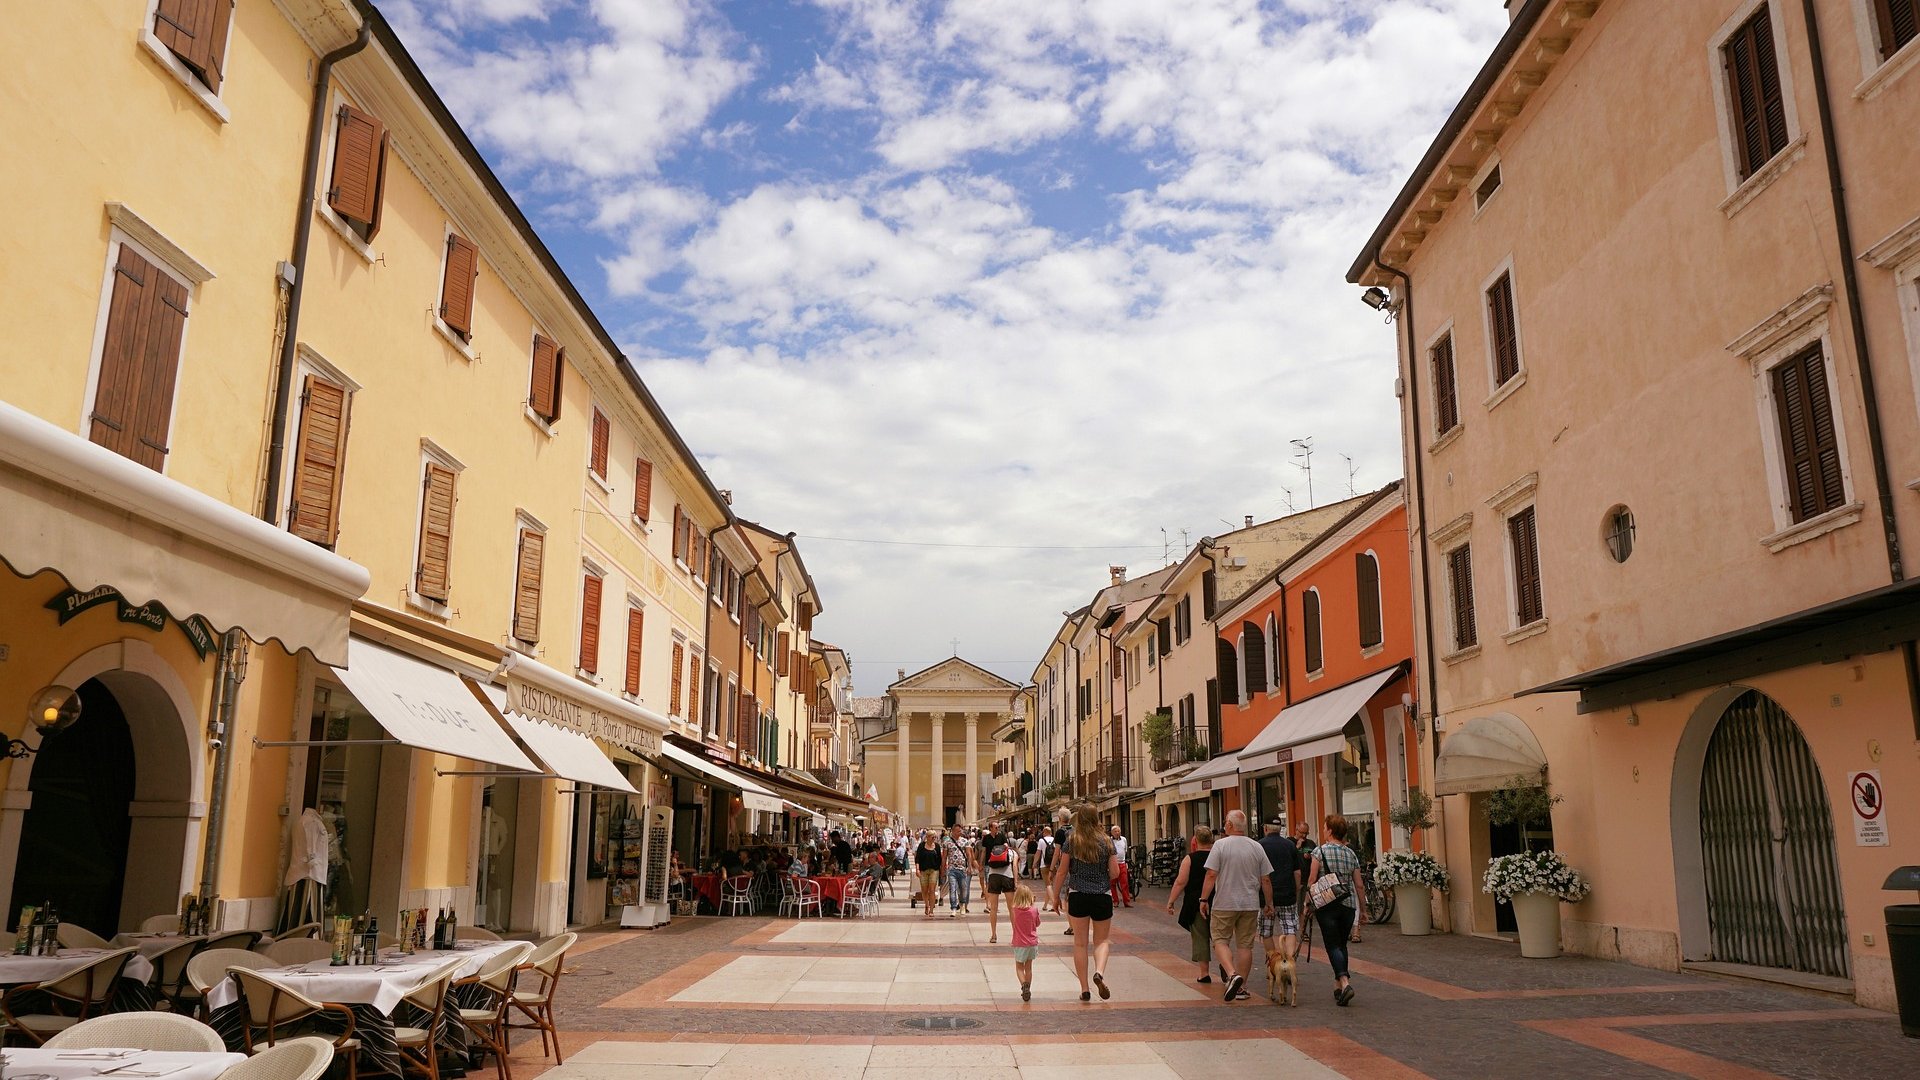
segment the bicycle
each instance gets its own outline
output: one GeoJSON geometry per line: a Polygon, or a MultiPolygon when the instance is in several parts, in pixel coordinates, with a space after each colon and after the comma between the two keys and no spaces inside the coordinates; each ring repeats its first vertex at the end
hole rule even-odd
{"type": "Polygon", "coordinates": [[[1364,897],[1367,923],[1375,925],[1383,924],[1392,920],[1396,911],[1395,896],[1392,890],[1381,887],[1376,880],[1376,864],[1370,860],[1361,864],[1362,877],[1365,893],[1364,897]]]}

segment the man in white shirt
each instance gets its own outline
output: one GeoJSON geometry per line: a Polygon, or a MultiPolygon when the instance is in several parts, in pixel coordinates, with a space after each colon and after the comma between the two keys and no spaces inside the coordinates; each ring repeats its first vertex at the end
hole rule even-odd
{"type": "Polygon", "coordinates": [[[1206,875],[1200,897],[1199,914],[1210,919],[1212,951],[1228,977],[1223,1000],[1228,1002],[1249,996],[1245,989],[1245,973],[1251,969],[1253,945],[1259,914],[1274,917],[1270,859],[1261,844],[1246,835],[1247,813],[1237,809],[1227,813],[1224,835],[1216,840],[1206,859],[1206,875]]]}
{"type": "Polygon", "coordinates": [[[1121,877],[1115,882],[1117,898],[1121,900],[1124,906],[1131,907],[1130,869],[1127,864],[1128,843],[1122,832],[1121,826],[1117,824],[1110,827],[1110,836],[1122,868],[1121,877]]]}

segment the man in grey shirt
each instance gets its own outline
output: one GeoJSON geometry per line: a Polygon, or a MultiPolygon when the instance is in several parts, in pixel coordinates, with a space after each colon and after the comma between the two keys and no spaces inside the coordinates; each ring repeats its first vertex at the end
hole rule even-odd
{"type": "Polygon", "coordinates": [[[1224,835],[1215,841],[1206,861],[1206,875],[1200,897],[1200,914],[1210,919],[1213,954],[1228,975],[1224,1002],[1249,996],[1245,989],[1245,972],[1251,969],[1253,944],[1259,915],[1273,918],[1272,867],[1264,847],[1246,835],[1247,817],[1241,809],[1227,813],[1224,835]]]}

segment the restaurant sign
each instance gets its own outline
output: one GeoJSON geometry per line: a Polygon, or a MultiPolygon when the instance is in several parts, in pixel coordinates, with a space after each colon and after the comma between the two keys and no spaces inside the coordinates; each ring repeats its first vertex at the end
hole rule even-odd
{"type": "Polygon", "coordinates": [[[599,739],[641,755],[661,753],[659,733],[629,719],[610,713],[574,698],[561,695],[508,675],[505,680],[508,708],[526,717],[543,721],[599,739]]]}
{"type": "MultiPolygon", "coordinates": [[[[44,608],[55,613],[60,626],[86,611],[111,602],[115,605],[116,618],[122,623],[141,626],[156,632],[163,630],[170,616],[166,609],[157,602],[133,606],[116,590],[109,586],[98,586],[89,590],[67,589],[57,594],[44,604],[44,608]]],[[[203,661],[218,648],[217,637],[211,627],[197,614],[186,619],[174,621],[203,661]]]]}

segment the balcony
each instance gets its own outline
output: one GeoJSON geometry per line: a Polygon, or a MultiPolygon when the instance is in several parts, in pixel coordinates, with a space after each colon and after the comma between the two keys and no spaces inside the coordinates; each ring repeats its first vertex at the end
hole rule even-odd
{"type": "Polygon", "coordinates": [[[1210,732],[1205,724],[1173,731],[1165,746],[1151,747],[1148,758],[1149,768],[1157,773],[1185,765],[1206,761],[1210,756],[1210,732]]]}
{"type": "Polygon", "coordinates": [[[1110,792],[1122,790],[1138,786],[1134,781],[1134,767],[1140,759],[1129,755],[1120,755],[1103,759],[1099,763],[1097,770],[1101,792],[1110,792]]]}
{"type": "Polygon", "coordinates": [[[822,784],[835,789],[844,791],[849,778],[849,768],[845,765],[835,765],[827,767],[816,767],[808,770],[811,776],[822,784]]]}

